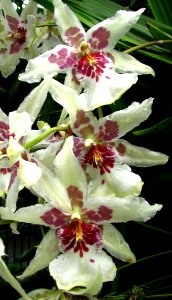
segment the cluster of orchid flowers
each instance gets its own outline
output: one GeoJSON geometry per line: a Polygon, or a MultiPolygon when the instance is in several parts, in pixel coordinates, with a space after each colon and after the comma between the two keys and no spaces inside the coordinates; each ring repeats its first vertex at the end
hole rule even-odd
{"type": "MultiPolygon", "coordinates": [[[[114,223],[133,221],[148,221],[162,208],[161,204],[150,205],[145,199],[140,196],[143,183],[141,177],[133,172],[131,167],[146,167],[164,164],[168,161],[167,155],[134,145],[122,138],[123,136],[148,118],[152,110],[153,98],[146,99],[142,103],[134,102],[126,108],[98,118],[94,114],[95,108],[101,113],[101,106],[111,104],[133,85],[141,74],[154,74],[153,69],[127,54],[114,49],[119,39],[124,36],[137,21],[144,10],[132,11],[120,10],[112,17],[94,26],[86,32],[74,13],[60,0],[53,0],[54,14],[50,16],[37,14],[37,4],[30,0],[19,17],[10,0],[1,0],[0,5],[1,12],[0,19],[1,24],[0,39],[0,69],[2,76],[7,77],[13,72],[21,59],[29,60],[24,73],[19,74],[19,80],[31,83],[40,82],[21,103],[16,111],[10,112],[8,116],[0,109],[0,195],[4,202],[0,209],[1,220],[12,220],[11,227],[14,233],[18,233],[17,223],[22,222],[46,226],[47,230],[32,260],[23,273],[18,276],[20,280],[48,267],[50,275],[55,279],[58,290],[48,291],[56,299],[59,291],[77,295],[95,296],[99,293],[104,282],[113,281],[116,275],[115,258],[127,262],[135,262],[135,256],[114,223]],[[43,122],[37,122],[38,129],[32,129],[43,105],[47,98],[48,91],[56,102],[62,106],[61,116],[54,128],[43,122]],[[38,198],[38,203],[21,208],[18,194],[25,187],[38,198]],[[52,30],[47,26],[38,26],[39,22],[45,23],[46,18],[57,23],[57,30],[52,30]],[[53,77],[60,73],[66,74],[63,84],[53,77]]],[[[22,288],[18,280],[12,276],[2,259],[0,259],[0,275],[6,280],[27,300],[32,298],[22,288]]],[[[2,239],[0,245],[0,256],[5,255],[2,239]]]]}

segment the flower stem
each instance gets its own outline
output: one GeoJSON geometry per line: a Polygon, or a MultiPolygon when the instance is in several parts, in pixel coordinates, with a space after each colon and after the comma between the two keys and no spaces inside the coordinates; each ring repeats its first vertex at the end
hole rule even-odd
{"type": "Polygon", "coordinates": [[[103,112],[102,107],[98,107],[97,109],[99,118],[102,118],[103,116],[103,112]]]}
{"type": "Polygon", "coordinates": [[[172,43],[172,39],[168,40],[158,40],[149,42],[139,45],[132,47],[124,51],[124,53],[128,53],[127,54],[140,49],[153,45],[155,45],[167,43],[172,43]]]}
{"type": "Polygon", "coordinates": [[[158,298],[161,298],[166,297],[164,298],[168,297],[172,297],[172,294],[161,294],[157,295],[151,295],[144,297],[147,299],[151,299],[156,298],[154,299],[158,298]]]}
{"type": "MultiPolygon", "coordinates": [[[[170,250],[168,251],[159,253],[148,256],[137,260],[135,263],[135,264],[149,259],[163,255],[167,254],[172,252],[172,250],[170,250]]],[[[118,271],[127,267],[128,267],[132,265],[130,262],[129,264],[125,264],[125,265],[118,268],[118,271]]]]}
{"type": "Polygon", "coordinates": [[[156,227],[154,227],[150,225],[145,224],[141,222],[134,222],[136,223],[143,226],[157,231],[163,233],[167,234],[172,235],[172,232],[167,231],[156,227]]]}
{"type": "Polygon", "coordinates": [[[54,127],[49,129],[41,134],[36,138],[24,144],[24,148],[27,149],[32,147],[40,142],[49,135],[54,132],[59,131],[68,131],[69,129],[69,127],[67,126],[56,126],[58,127],[54,127]]]}
{"type": "Polygon", "coordinates": [[[55,26],[57,27],[57,24],[53,23],[45,23],[43,24],[37,24],[36,27],[45,27],[50,26],[48,27],[55,26]]]}

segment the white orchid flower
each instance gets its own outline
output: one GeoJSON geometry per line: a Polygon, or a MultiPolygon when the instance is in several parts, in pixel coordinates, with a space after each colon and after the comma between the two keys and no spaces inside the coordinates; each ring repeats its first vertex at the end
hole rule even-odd
{"type": "Polygon", "coordinates": [[[98,293],[101,289],[103,282],[109,281],[113,280],[116,274],[116,267],[111,257],[104,252],[103,248],[122,261],[135,262],[135,257],[128,245],[120,233],[111,223],[132,221],[147,221],[157,213],[163,206],[159,204],[150,205],[144,198],[131,195],[123,198],[113,197],[93,197],[88,194],[88,188],[86,175],[79,162],[73,152],[73,138],[69,137],[66,141],[62,149],[57,155],[54,163],[55,167],[53,172],[46,167],[42,168],[43,174],[36,184],[32,188],[34,192],[46,199],[46,204],[38,204],[18,209],[14,214],[7,208],[0,207],[1,218],[34,224],[44,225],[51,228],[45,236],[37,250],[35,257],[28,267],[20,277],[30,276],[39,270],[49,265],[50,273],[55,280],[59,289],[76,294],[82,294],[84,293],[94,295],[98,293]],[[61,254],[55,257],[60,251],[61,254]],[[81,289],[76,289],[79,285],[81,289]]]}
{"type": "MultiPolygon", "coordinates": [[[[0,174],[1,180],[0,189],[0,193],[3,197],[7,192],[6,205],[14,211],[16,208],[16,204],[18,193],[24,186],[28,188],[32,186],[39,179],[42,174],[41,168],[37,166],[37,162],[29,152],[24,146],[27,141],[35,137],[35,131],[32,132],[31,127],[35,120],[46,98],[49,87],[51,81],[51,77],[47,78],[27,96],[16,111],[10,112],[8,118],[0,109],[0,174]]],[[[40,132],[38,129],[37,136],[40,132]]]]}
{"type": "Polygon", "coordinates": [[[129,11],[121,10],[116,13],[116,15],[101,22],[91,28],[86,33],[80,22],[72,11],[60,0],[54,0],[54,16],[61,36],[66,45],[62,44],[58,45],[54,48],[29,61],[26,68],[25,72],[19,75],[19,80],[30,82],[39,82],[47,74],[52,74],[63,73],[67,74],[65,84],[80,91],[84,88],[84,94],[87,101],[95,102],[100,99],[103,92],[104,105],[114,102],[117,99],[138,80],[137,74],[154,74],[154,71],[149,67],[141,63],[134,59],[132,60],[130,56],[126,54],[120,56],[117,51],[114,55],[114,48],[120,38],[124,36],[137,21],[145,9],[140,9],[137,11],[129,11]],[[115,56],[119,57],[116,64],[115,56]],[[125,62],[128,67],[124,68],[125,62]],[[121,57],[124,63],[121,62],[121,57]],[[131,59],[133,62],[131,65],[131,59]]]}

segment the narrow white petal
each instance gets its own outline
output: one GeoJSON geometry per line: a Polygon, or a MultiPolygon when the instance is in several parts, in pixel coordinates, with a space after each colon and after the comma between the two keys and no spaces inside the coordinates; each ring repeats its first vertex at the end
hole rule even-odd
{"type": "Polygon", "coordinates": [[[123,261],[128,262],[135,262],[136,260],[136,259],[130,248],[128,244],[124,239],[122,235],[113,225],[109,224],[103,226],[103,247],[113,256],[123,261]]]}
{"type": "MultiPolygon", "coordinates": [[[[38,195],[42,197],[49,203],[53,206],[62,210],[65,212],[67,212],[71,211],[71,204],[68,197],[67,191],[64,186],[60,179],[59,175],[57,175],[51,167],[51,166],[48,167],[39,161],[38,162],[38,166],[40,167],[42,171],[42,175],[36,184],[32,186],[33,191],[38,195]]],[[[65,173],[67,173],[69,177],[69,175],[66,171],[65,173]]]]}
{"type": "Polygon", "coordinates": [[[64,85],[53,79],[52,78],[51,85],[49,91],[55,101],[65,108],[67,112],[71,115],[75,114],[75,113],[77,109],[81,109],[85,104],[83,104],[79,96],[78,95],[77,91],[71,88],[64,85]]]}
{"type": "Polygon", "coordinates": [[[57,175],[62,185],[66,188],[70,187],[68,186],[73,186],[79,188],[77,189],[83,193],[83,199],[86,198],[87,188],[87,182],[85,173],[80,164],[78,160],[75,156],[73,152],[73,139],[74,138],[70,137],[65,141],[65,143],[62,149],[56,157],[55,162],[54,160],[55,170],[57,175]]]}
{"type": "Polygon", "coordinates": [[[41,219],[41,216],[45,214],[46,212],[51,210],[52,208],[52,206],[48,204],[43,205],[39,204],[35,204],[37,205],[30,205],[30,206],[18,209],[15,213],[13,212],[8,208],[0,207],[0,215],[2,219],[9,220],[13,220],[18,222],[22,222],[34,224],[39,225],[45,225],[46,227],[46,223],[41,219]]]}
{"type": "Polygon", "coordinates": [[[132,72],[136,73],[140,75],[145,74],[150,74],[153,76],[155,76],[155,72],[154,71],[151,67],[147,65],[142,63],[132,56],[126,53],[115,50],[115,51],[111,53],[114,57],[115,61],[115,71],[121,73],[132,72]]]}
{"type": "MultiPolygon", "coordinates": [[[[11,273],[4,262],[1,257],[0,258],[0,276],[7,282],[22,296],[24,300],[30,300],[32,299],[28,296],[27,295],[24,290],[21,286],[19,282],[16,279],[11,273]]],[[[2,241],[0,238],[0,256],[1,256],[4,255],[4,246],[2,241]]]]}
{"type": "Polygon", "coordinates": [[[29,264],[29,265],[25,270],[22,275],[18,276],[19,279],[23,279],[28,276],[30,276],[43,269],[47,267],[52,260],[56,257],[57,257],[60,251],[58,245],[58,240],[55,234],[55,230],[49,230],[46,234],[41,242],[37,248],[36,253],[34,257],[29,264]]]}
{"type": "Polygon", "coordinates": [[[117,111],[116,111],[110,115],[107,116],[109,117],[101,118],[99,121],[99,125],[100,125],[105,122],[105,119],[108,119],[117,122],[117,124],[119,128],[118,138],[121,137],[144,121],[149,117],[152,111],[152,108],[153,98],[148,98],[141,103],[137,102],[134,102],[129,106],[125,109],[117,111]]]}
{"type": "Polygon", "coordinates": [[[122,158],[123,162],[131,166],[144,167],[154,166],[158,165],[162,165],[168,162],[168,156],[162,153],[150,150],[143,147],[139,147],[131,144],[125,140],[121,139],[119,139],[115,145],[116,146],[119,144],[123,144],[125,147],[125,152],[122,158]]]}
{"type": "Polygon", "coordinates": [[[19,106],[17,110],[19,113],[26,112],[30,115],[31,121],[33,124],[37,117],[47,97],[47,93],[48,93],[51,82],[51,80],[52,76],[47,76],[36,88],[32,90],[29,94],[23,101],[19,106]]]}
{"type": "Polygon", "coordinates": [[[86,36],[88,41],[91,36],[92,32],[98,29],[99,28],[104,28],[110,32],[110,36],[108,40],[108,44],[106,47],[106,51],[112,51],[114,47],[118,41],[120,39],[125,35],[138,20],[140,16],[143,12],[146,9],[142,8],[140,10],[134,11],[118,10],[114,16],[103,21],[94,26],[89,30],[88,31],[86,36]]]}
{"type": "Polygon", "coordinates": [[[51,55],[55,55],[56,56],[59,51],[63,49],[66,49],[70,54],[71,50],[70,47],[65,45],[57,45],[56,47],[40,55],[39,56],[29,60],[24,73],[19,74],[19,80],[23,81],[27,81],[29,83],[38,82],[43,78],[47,76],[45,75],[51,74],[52,77],[58,74],[59,72],[62,73],[66,72],[66,68],[64,69],[60,69],[60,66],[56,63],[52,63],[48,60],[51,55]]]}
{"type": "Polygon", "coordinates": [[[60,33],[64,41],[68,44],[70,42],[66,39],[68,38],[65,36],[66,29],[67,30],[71,28],[76,28],[80,29],[80,33],[84,36],[85,35],[85,31],[82,25],[79,20],[69,7],[60,0],[53,0],[54,8],[54,16],[60,33]]]}
{"type": "Polygon", "coordinates": [[[101,207],[101,211],[106,208],[109,212],[108,216],[108,220],[103,220],[97,223],[104,224],[116,222],[138,221],[142,221],[145,222],[152,218],[157,212],[161,210],[162,206],[163,205],[159,204],[150,205],[144,198],[135,196],[128,196],[123,198],[111,197],[103,197],[99,196],[101,197],[93,197],[87,198],[87,202],[85,202],[84,207],[85,207],[89,210],[92,209],[95,211],[99,211],[101,207]]]}

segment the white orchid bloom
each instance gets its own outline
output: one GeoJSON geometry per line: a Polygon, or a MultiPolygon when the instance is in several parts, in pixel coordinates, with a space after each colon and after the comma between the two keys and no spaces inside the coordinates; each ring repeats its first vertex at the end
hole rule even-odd
{"type": "Polygon", "coordinates": [[[20,16],[18,14],[15,9],[11,0],[1,0],[1,8],[3,12],[3,15],[1,15],[1,20],[5,29],[0,33],[0,42],[1,46],[0,59],[0,69],[2,76],[6,78],[10,75],[15,71],[16,67],[19,63],[21,58],[29,59],[39,54],[39,53],[34,46],[29,45],[35,34],[36,28],[36,23],[37,5],[34,1],[30,0],[23,10],[20,16]]]}
{"type": "Polygon", "coordinates": [[[31,206],[18,209],[15,213],[11,212],[8,208],[0,208],[1,218],[34,224],[44,225],[50,227],[50,231],[46,235],[37,250],[35,257],[20,278],[34,274],[37,271],[49,265],[50,273],[55,280],[59,289],[77,294],[82,294],[84,293],[94,295],[100,291],[103,282],[109,281],[113,280],[116,274],[116,267],[111,258],[102,249],[109,251],[111,255],[123,261],[131,262],[135,262],[135,257],[128,245],[120,233],[111,223],[120,222],[125,222],[133,220],[138,221],[147,221],[157,213],[163,206],[159,204],[150,205],[144,198],[131,195],[123,198],[113,197],[93,197],[88,194],[88,187],[85,173],[73,152],[73,138],[69,137],[66,141],[62,149],[56,157],[54,164],[54,171],[50,170],[46,167],[42,168],[43,174],[36,184],[32,188],[34,192],[46,199],[46,204],[38,204],[31,206]],[[54,258],[60,250],[61,254],[54,258]],[[76,289],[79,285],[81,289],[76,289]],[[44,258],[46,253],[46,261],[44,258]]]}
{"type": "MultiPolygon", "coordinates": [[[[27,96],[16,111],[10,112],[8,118],[0,109],[0,174],[1,180],[0,189],[0,193],[3,197],[7,192],[6,205],[14,211],[16,208],[16,204],[18,193],[24,186],[28,188],[35,184],[38,180],[42,174],[41,168],[37,166],[37,162],[29,152],[29,150],[24,148],[24,144],[30,140],[35,138],[35,131],[32,132],[31,127],[35,120],[43,104],[46,99],[47,94],[51,81],[51,77],[47,78],[27,96]]],[[[37,136],[40,132],[38,129],[37,136]]]]}
{"type": "Polygon", "coordinates": [[[137,21],[144,10],[132,11],[119,10],[116,15],[101,22],[91,28],[86,33],[80,22],[72,11],[60,0],[54,0],[54,15],[57,25],[59,31],[63,40],[67,45],[61,44],[33,59],[28,62],[25,72],[19,75],[19,80],[30,82],[39,82],[47,74],[52,74],[63,73],[67,74],[65,84],[74,88],[80,91],[84,88],[84,96],[87,101],[95,103],[102,97],[102,91],[104,100],[103,105],[111,103],[117,99],[138,80],[137,74],[154,74],[154,71],[149,67],[141,63],[134,59],[132,60],[129,55],[125,54],[119,56],[117,50],[114,55],[114,48],[120,38],[124,36],[137,21]],[[125,62],[128,67],[124,68],[125,62]],[[116,64],[116,55],[118,58],[116,64]],[[124,61],[122,65],[121,59],[124,61]],[[131,59],[133,62],[131,65],[131,59]]]}

